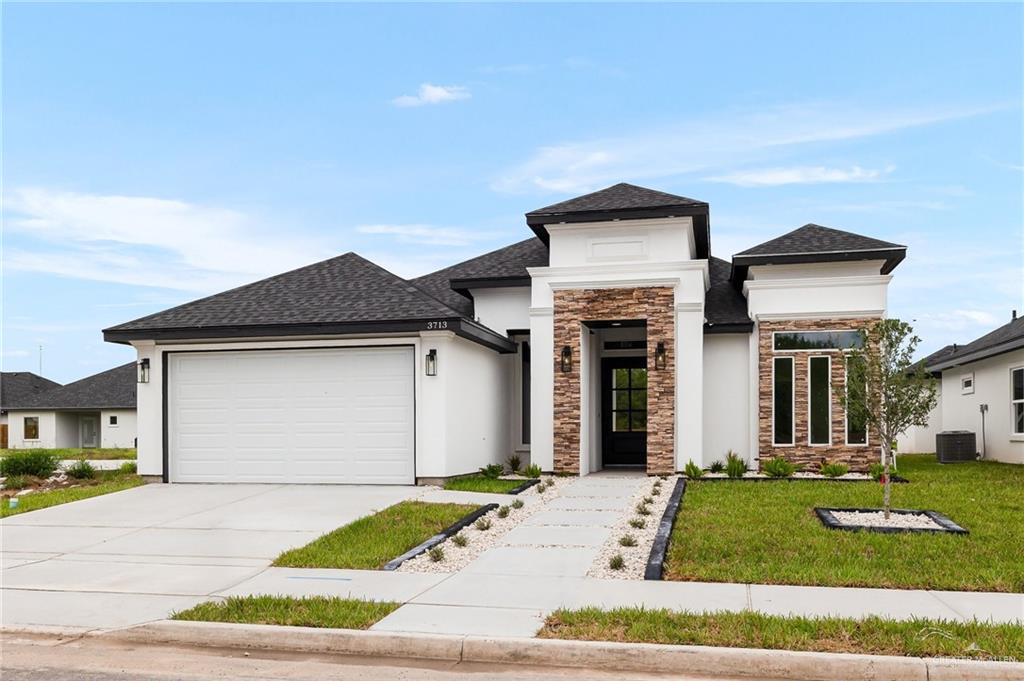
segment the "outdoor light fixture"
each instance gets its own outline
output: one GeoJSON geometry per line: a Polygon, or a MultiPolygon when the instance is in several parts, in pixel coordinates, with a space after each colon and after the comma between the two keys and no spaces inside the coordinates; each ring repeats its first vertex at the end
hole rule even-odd
{"type": "Polygon", "coordinates": [[[561,349],[561,371],[564,373],[569,373],[572,369],[572,351],[570,346],[566,345],[561,349]]]}
{"type": "Polygon", "coordinates": [[[437,376],[437,353],[436,349],[430,349],[426,355],[425,366],[425,372],[427,376],[437,376]]]}
{"type": "Polygon", "coordinates": [[[150,362],[149,358],[144,358],[137,362],[137,383],[149,383],[150,366],[150,362]]]}
{"type": "Polygon", "coordinates": [[[666,369],[667,363],[667,354],[664,342],[658,342],[656,346],[655,355],[655,369],[662,370],[666,369]]]}

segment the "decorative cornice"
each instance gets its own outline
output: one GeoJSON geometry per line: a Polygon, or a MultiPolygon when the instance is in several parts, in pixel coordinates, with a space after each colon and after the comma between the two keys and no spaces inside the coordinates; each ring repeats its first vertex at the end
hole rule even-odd
{"type": "Polygon", "coordinates": [[[762,290],[796,288],[820,288],[825,287],[887,285],[892,280],[892,275],[861,275],[859,276],[799,278],[785,279],[747,280],[743,282],[743,291],[745,295],[751,290],[762,290]]]}
{"type": "Polygon", "coordinates": [[[754,315],[754,321],[770,321],[808,320],[848,319],[869,318],[880,318],[885,316],[885,310],[878,309],[874,310],[864,310],[833,312],[827,311],[819,311],[796,313],[771,313],[754,315]]]}

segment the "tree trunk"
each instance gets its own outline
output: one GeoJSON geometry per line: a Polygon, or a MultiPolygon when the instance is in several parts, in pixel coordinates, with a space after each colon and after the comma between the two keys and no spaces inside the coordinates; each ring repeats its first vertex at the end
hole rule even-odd
{"type": "Polygon", "coordinates": [[[883,486],[883,500],[884,516],[885,520],[889,520],[890,516],[891,500],[891,454],[889,441],[883,440],[882,446],[884,471],[883,474],[884,481],[883,486]]]}

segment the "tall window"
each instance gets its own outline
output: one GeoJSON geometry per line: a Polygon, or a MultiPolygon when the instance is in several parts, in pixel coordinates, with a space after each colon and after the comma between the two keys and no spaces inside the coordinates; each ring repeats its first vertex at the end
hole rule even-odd
{"type": "MultiPolygon", "coordinates": [[[[847,444],[856,445],[862,445],[867,444],[867,429],[863,417],[858,418],[847,409],[846,418],[846,430],[847,444]]],[[[852,378],[847,373],[847,388],[848,396],[852,392],[856,396],[865,396],[863,385],[864,379],[862,375],[860,378],[852,378]],[[861,385],[851,386],[851,382],[858,379],[861,385]],[[854,388],[851,392],[849,388],[854,388]]]]}
{"type": "Polygon", "coordinates": [[[1024,434],[1024,367],[1011,370],[1011,402],[1014,434],[1024,434]]]}
{"type": "Polygon", "coordinates": [[[612,413],[613,417],[612,426],[613,432],[646,432],[647,416],[647,368],[637,368],[615,368],[612,373],[612,413]]]}
{"type": "Polygon", "coordinates": [[[29,440],[35,440],[39,439],[39,422],[38,417],[24,417],[24,439],[29,440]]]}
{"type": "Polygon", "coordinates": [[[531,418],[531,413],[530,409],[531,403],[530,399],[531,389],[531,366],[530,345],[528,341],[523,341],[521,345],[521,436],[522,444],[530,444],[531,418]]]}
{"type": "Polygon", "coordinates": [[[831,428],[830,357],[809,357],[809,443],[813,445],[826,445],[831,443],[831,428]]]}
{"type": "Polygon", "coordinates": [[[794,428],[793,409],[794,385],[793,380],[794,368],[793,357],[774,357],[773,376],[773,440],[775,445],[794,445],[794,428]]]}

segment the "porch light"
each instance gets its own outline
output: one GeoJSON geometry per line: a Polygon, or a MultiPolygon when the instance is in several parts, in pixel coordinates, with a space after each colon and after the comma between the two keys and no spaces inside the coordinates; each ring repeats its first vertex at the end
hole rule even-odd
{"type": "Polygon", "coordinates": [[[570,346],[567,345],[562,348],[560,357],[561,369],[562,373],[568,373],[572,371],[572,351],[570,346]]]}
{"type": "Polygon", "coordinates": [[[150,358],[143,358],[137,362],[137,383],[149,383],[150,367],[150,358]]]}
{"type": "Polygon", "coordinates": [[[667,354],[664,342],[658,342],[656,346],[655,355],[655,368],[658,370],[662,370],[666,369],[667,363],[667,354]]]}
{"type": "Polygon", "coordinates": [[[437,353],[436,349],[430,349],[426,355],[425,364],[425,372],[427,376],[437,376],[437,353]]]}

